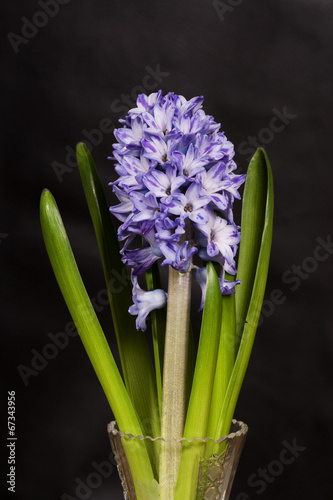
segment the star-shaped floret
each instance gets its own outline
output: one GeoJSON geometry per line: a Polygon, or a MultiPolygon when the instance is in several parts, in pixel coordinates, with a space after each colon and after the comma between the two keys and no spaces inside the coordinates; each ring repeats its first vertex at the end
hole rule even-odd
{"type": "Polygon", "coordinates": [[[160,198],[162,203],[168,204],[171,200],[174,193],[179,192],[179,189],[186,181],[185,177],[181,175],[177,175],[178,172],[176,167],[173,165],[168,165],[165,172],[158,170],[151,170],[148,174],[144,176],[142,180],[147,189],[152,193],[156,194],[156,197],[160,198]]]}
{"type": "Polygon", "coordinates": [[[230,224],[224,219],[214,214],[214,212],[210,210],[208,221],[207,223],[197,226],[201,232],[207,237],[207,245],[206,249],[209,257],[215,257],[220,253],[222,256],[232,269],[234,268],[234,257],[240,238],[240,233],[238,229],[234,224],[230,224]]]}
{"type": "Polygon", "coordinates": [[[175,194],[172,200],[168,205],[167,209],[169,213],[179,216],[181,220],[188,218],[198,224],[206,224],[209,220],[209,215],[207,211],[204,207],[210,203],[210,197],[206,196],[200,196],[200,189],[197,183],[191,183],[184,194],[181,193],[175,194]]]}

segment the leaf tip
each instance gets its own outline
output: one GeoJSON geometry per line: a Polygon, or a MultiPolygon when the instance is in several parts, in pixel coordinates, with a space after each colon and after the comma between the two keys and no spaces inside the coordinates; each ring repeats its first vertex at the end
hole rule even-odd
{"type": "Polygon", "coordinates": [[[78,144],[77,142],[76,149],[77,155],[84,153],[89,153],[89,150],[87,146],[84,142],[79,142],[78,144]]]}

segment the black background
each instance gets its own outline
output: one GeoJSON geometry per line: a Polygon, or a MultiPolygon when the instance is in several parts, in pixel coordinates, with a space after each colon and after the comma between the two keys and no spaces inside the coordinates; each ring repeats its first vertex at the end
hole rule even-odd
{"type": "MultiPolygon", "coordinates": [[[[82,190],[79,175],[69,151],[106,117],[114,124],[128,106],[121,102],[144,82],[157,83],[146,75],[152,70],[164,73],[154,90],[172,91],[189,97],[205,95],[204,110],[214,116],[235,146],[238,169],[246,171],[253,136],[267,149],[274,173],[276,202],[273,245],[265,307],[265,318],[258,330],[255,346],[235,415],[249,424],[249,433],[231,496],[232,500],[329,499],[332,495],[333,398],[332,381],[332,296],[333,248],[317,250],[320,241],[332,241],[333,4],[328,0],[226,0],[217,7],[210,1],[157,2],[70,0],[53,17],[36,15],[42,10],[36,1],[3,3],[1,40],[2,52],[1,214],[0,241],[2,309],[1,366],[6,371],[1,406],[6,408],[7,391],[16,391],[17,432],[16,453],[16,493],[9,496],[21,500],[60,500],[65,493],[76,498],[77,477],[85,482],[94,469],[93,463],[108,460],[111,454],[105,425],[113,417],[78,337],[69,338],[68,346],[24,382],[18,371],[19,364],[29,368],[35,352],[41,353],[50,340],[48,334],[62,332],[71,320],[54,278],[43,243],[39,221],[39,200],[42,189],[48,187],[57,201],[90,296],[95,298],[104,285],[98,252],[82,190]],[[286,442],[305,448],[282,472],[277,462],[286,442]],[[251,475],[255,482],[261,468],[273,471],[262,488],[248,482],[251,475]],[[285,122],[271,120],[275,114],[285,112],[285,122]],[[39,24],[40,28],[24,28],[27,20],[39,24]],[[12,33],[21,36],[28,37],[15,43],[12,33]]],[[[109,200],[111,192],[107,185],[114,177],[112,164],[106,159],[112,150],[113,135],[110,131],[94,138],[93,154],[109,200]]],[[[116,470],[85,498],[98,500],[122,498],[116,470]]],[[[112,347],[114,343],[108,306],[98,313],[112,347]]],[[[9,465],[3,460],[3,490],[9,465]]],[[[6,427],[4,423],[2,448],[5,452],[6,427]]]]}

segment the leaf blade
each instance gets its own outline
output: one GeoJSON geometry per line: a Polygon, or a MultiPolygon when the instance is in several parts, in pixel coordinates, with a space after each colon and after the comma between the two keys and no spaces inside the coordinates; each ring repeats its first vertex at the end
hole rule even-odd
{"type": "MultiPolygon", "coordinates": [[[[128,276],[127,271],[120,257],[118,240],[116,232],[113,226],[104,193],[93,159],[86,145],[80,142],[77,146],[78,165],[85,194],[95,232],[102,261],[105,278],[109,294],[112,317],[126,386],[143,427],[144,434],[155,437],[160,435],[160,422],[155,373],[144,333],[136,331],[134,318],[128,313],[128,309],[131,304],[131,295],[130,278],[120,290],[112,285],[116,273],[121,276],[128,276]]],[[[155,450],[153,461],[158,471],[158,442],[154,441],[152,446],[155,450]]]]}
{"type": "MultiPolygon", "coordinates": [[[[40,206],[40,217],[44,241],[54,273],[65,301],[78,331],[83,344],[121,430],[126,433],[141,434],[142,429],[119,372],[82,280],[56,203],[52,195],[48,190],[44,190],[41,197],[40,206]]],[[[139,479],[147,477],[153,479],[153,474],[146,446],[140,442],[136,446],[135,454],[130,452],[132,443],[123,443],[129,452],[128,454],[134,476],[139,479]]]]}
{"type": "MultiPolygon", "coordinates": [[[[217,429],[221,411],[235,362],[236,354],[236,325],[235,302],[235,294],[222,295],[222,311],[220,339],[215,373],[213,390],[207,435],[215,440],[219,440],[216,430],[217,429]]],[[[214,441],[210,440],[206,444],[205,457],[208,458],[213,453],[221,454],[220,445],[216,445],[214,441]]],[[[228,279],[233,278],[227,275],[228,279]]]]}
{"type": "Polygon", "coordinates": [[[264,151],[259,149],[254,155],[250,162],[246,179],[243,197],[241,224],[241,241],[237,269],[237,279],[241,280],[241,285],[237,288],[236,299],[237,323],[236,329],[237,335],[237,339],[240,340],[243,327],[245,323],[246,316],[250,301],[261,244],[261,240],[264,224],[267,188],[267,176],[265,164],[263,160],[264,151]]]}
{"type": "MultiPolygon", "coordinates": [[[[266,152],[261,149],[257,153],[256,161],[252,162],[252,168],[257,169],[256,175],[265,175],[265,182],[260,184],[266,193],[264,206],[261,203],[261,208],[264,212],[260,245],[248,307],[244,324],[243,332],[235,363],[225,397],[217,429],[217,435],[220,437],[229,432],[230,425],[247,368],[255,337],[266,286],[269,264],[273,227],[274,198],[273,187],[273,180],[271,168],[266,152]]],[[[237,307],[238,304],[237,299],[238,288],[236,291],[236,315],[238,314],[237,307]]]]}

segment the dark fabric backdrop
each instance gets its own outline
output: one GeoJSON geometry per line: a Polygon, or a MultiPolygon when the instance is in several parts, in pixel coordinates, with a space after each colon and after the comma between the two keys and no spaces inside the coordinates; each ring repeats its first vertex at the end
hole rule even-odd
{"type": "MultiPolygon", "coordinates": [[[[333,4],[328,0],[227,0],[214,3],[210,1],[142,1],[42,0],[7,2],[2,4],[1,65],[2,100],[0,265],[1,271],[1,325],[2,408],[6,407],[7,391],[16,391],[16,493],[9,495],[20,500],[121,499],[121,492],[116,470],[106,478],[91,476],[101,462],[111,460],[106,425],[113,417],[78,337],[70,336],[70,317],[57,286],[44,248],[39,221],[39,200],[42,189],[48,187],[58,202],[77,260],[90,296],[96,298],[104,285],[98,252],[72,150],[80,139],[92,142],[93,152],[110,204],[111,194],[108,182],[115,178],[112,165],[107,159],[113,142],[112,127],[133,102],[133,96],[145,89],[177,92],[187,97],[205,95],[204,110],[220,122],[228,138],[234,142],[239,170],[244,172],[257,143],[266,147],[274,172],[276,203],[273,247],[263,317],[235,415],[249,424],[249,433],[231,496],[232,500],[330,499],[332,495],[333,398],[332,379],[332,275],[333,271],[332,224],[333,4]],[[55,352],[44,347],[54,342],[52,335],[65,332],[66,347],[55,352]],[[294,462],[282,466],[283,451],[294,446],[294,462]],[[94,480],[99,487],[75,490],[78,486],[94,480]],[[45,351],[53,358],[43,362],[39,356],[45,351]]],[[[108,307],[99,300],[99,316],[112,347],[115,347],[108,307]]],[[[2,450],[6,450],[2,478],[6,493],[7,455],[5,425],[2,429],[2,450]]]]}

